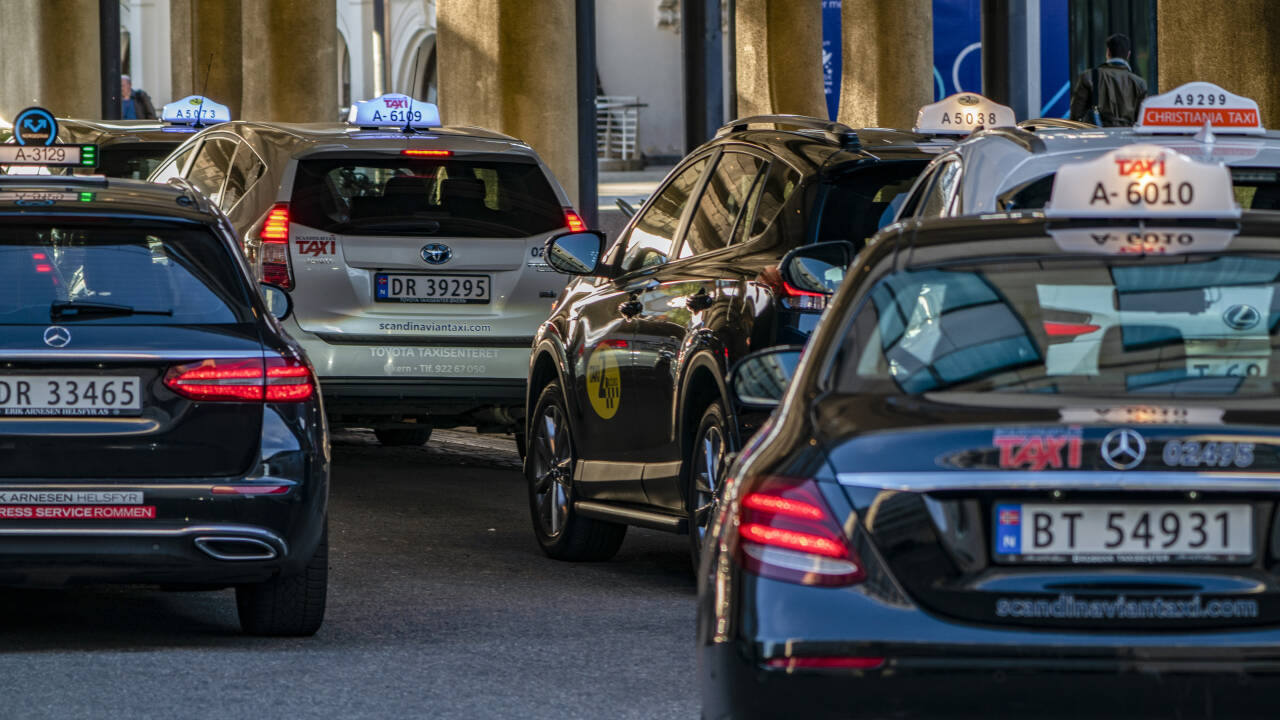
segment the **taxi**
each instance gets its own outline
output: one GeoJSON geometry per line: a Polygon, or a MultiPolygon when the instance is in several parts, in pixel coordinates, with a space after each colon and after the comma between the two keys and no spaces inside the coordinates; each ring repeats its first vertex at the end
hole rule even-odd
{"type": "Polygon", "coordinates": [[[473,425],[486,432],[520,432],[526,373],[533,334],[566,282],[541,258],[546,238],[568,229],[586,229],[567,195],[534,150],[516,138],[479,128],[442,126],[438,107],[397,93],[354,103],[345,122],[302,124],[234,121],[211,126],[183,143],[150,177],[154,182],[183,177],[227,214],[256,277],[287,289],[295,310],[284,326],[307,350],[318,370],[328,413],[335,426],[372,428],[382,445],[422,445],[435,427],[473,425]]]}
{"type": "MultiPolygon", "coordinates": [[[[303,350],[279,325],[290,309],[285,291],[251,279],[225,217],[193,188],[183,182],[161,185],[112,177],[46,176],[0,177],[0,276],[0,443],[7,449],[0,470],[0,585],[56,588],[79,583],[154,584],[177,588],[234,588],[242,630],[259,635],[312,635],[322,626],[327,584],[328,433],[313,370],[303,350]]],[[[79,167],[89,146],[42,144],[0,146],[0,162],[35,167],[79,167]]],[[[31,123],[49,139],[57,136],[55,123],[31,123]]]]}
{"type": "Polygon", "coordinates": [[[231,120],[228,107],[198,95],[193,95],[165,105],[158,120],[91,120],[58,118],[59,141],[63,143],[94,144],[98,149],[97,165],[94,170],[77,169],[70,171],[79,174],[92,174],[145,180],[169,154],[193,134],[205,127],[231,120]]]}
{"type": "Polygon", "coordinates": [[[1280,427],[1276,412],[1280,310],[1280,215],[1240,208],[1230,169],[1159,143],[1139,143],[1061,166],[1046,211],[904,221],[885,229],[847,269],[816,253],[798,254],[783,272],[804,290],[835,293],[802,356],[799,348],[772,348],[745,357],[729,379],[738,408],[773,408],[771,419],[731,467],[699,572],[698,643],[704,718],[975,716],[1169,718],[1207,707],[1215,717],[1271,717],[1280,680],[1280,427]]]}
{"type": "Polygon", "coordinates": [[[918,181],[899,210],[896,219],[958,216],[1043,208],[1051,195],[1057,170],[1062,164],[1098,156],[1134,142],[1154,143],[1209,163],[1220,162],[1229,167],[1237,200],[1245,209],[1280,210],[1280,132],[1264,129],[1256,102],[1205,82],[1192,82],[1166,93],[1146,98],[1141,107],[1136,127],[1098,128],[1070,121],[1039,118],[1016,124],[1009,122],[980,130],[938,157],[918,181]]]}

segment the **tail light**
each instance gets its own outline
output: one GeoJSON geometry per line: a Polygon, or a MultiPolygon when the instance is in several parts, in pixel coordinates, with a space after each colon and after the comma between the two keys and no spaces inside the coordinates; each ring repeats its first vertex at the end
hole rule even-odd
{"type": "Polygon", "coordinates": [[[803,290],[795,287],[783,280],[780,295],[784,307],[794,310],[820,312],[825,309],[829,295],[824,293],[803,290]]]}
{"type": "Polygon", "coordinates": [[[1076,323],[1044,321],[1043,325],[1046,333],[1049,337],[1056,338],[1071,338],[1092,333],[1100,329],[1101,326],[1087,323],[1076,323]]]}
{"type": "Polygon", "coordinates": [[[565,208],[564,213],[566,225],[571,232],[583,232],[588,229],[586,224],[578,214],[572,208],[565,208]]]}
{"type": "Polygon", "coordinates": [[[831,586],[850,585],[866,579],[860,559],[850,546],[846,536],[823,499],[815,481],[776,477],[757,479],[740,501],[738,534],[740,560],[746,569],[764,577],[808,585],[831,586]]]}
{"type": "Polygon", "coordinates": [[[316,391],[314,379],[309,368],[300,361],[290,358],[272,357],[265,360],[257,358],[209,360],[172,367],[165,375],[164,385],[172,391],[189,399],[203,401],[261,402],[295,402],[309,399],[316,391]]]}
{"type": "Polygon", "coordinates": [[[259,231],[259,238],[261,242],[260,256],[261,280],[291,290],[293,286],[288,246],[290,217],[288,203],[277,203],[268,212],[259,231]]]}

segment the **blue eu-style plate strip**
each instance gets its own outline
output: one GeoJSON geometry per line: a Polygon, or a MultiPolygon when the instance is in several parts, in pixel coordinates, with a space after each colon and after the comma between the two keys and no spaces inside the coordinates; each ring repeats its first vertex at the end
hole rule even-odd
{"type": "Polygon", "coordinates": [[[995,552],[999,554],[1021,554],[1021,530],[1022,510],[1020,504],[1000,504],[995,507],[995,518],[996,528],[995,539],[996,543],[995,552]]]}

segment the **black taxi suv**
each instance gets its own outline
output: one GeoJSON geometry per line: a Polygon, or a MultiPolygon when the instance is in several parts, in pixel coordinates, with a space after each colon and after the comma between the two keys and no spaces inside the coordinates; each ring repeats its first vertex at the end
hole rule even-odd
{"type": "Polygon", "coordinates": [[[806,245],[835,244],[852,254],[892,216],[891,206],[944,143],[929,135],[879,129],[855,130],[844,125],[795,116],[758,116],[735,121],[677,165],[631,221],[606,255],[602,234],[572,233],[550,240],[544,258],[555,269],[582,277],[568,285],[535,338],[528,381],[526,470],[534,530],[544,552],[557,559],[605,559],[617,552],[628,524],[690,535],[695,557],[725,456],[748,430],[727,422],[726,368],[755,349],[803,341],[815,326],[826,296],[797,288],[777,272],[787,253],[806,245]]]}
{"type": "Polygon", "coordinates": [[[130,180],[48,175],[0,178],[0,527],[0,585],[47,587],[88,582],[209,588],[235,587],[241,627],[254,635],[312,635],[321,625],[325,606],[327,567],[328,433],[313,369],[304,353],[279,325],[290,309],[286,293],[252,280],[226,217],[186,183],[162,185],[130,180]]]}

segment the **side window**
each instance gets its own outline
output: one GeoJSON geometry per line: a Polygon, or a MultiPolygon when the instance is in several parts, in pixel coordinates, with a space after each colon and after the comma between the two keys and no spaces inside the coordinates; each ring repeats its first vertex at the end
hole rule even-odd
{"type": "Polygon", "coordinates": [[[668,262],[682,213],[708,162],[704,157],[689,166],[670,182],[642,213],[630,235],[619,269],[625,272],[668,262]]]}
{"type": "Polygon", "coordinates": [[[222,209],[227,210],[234,206],[244,194],[262,174],[265,169],[265,164],[251,148],[247,143],[240,143],[227,175],[227,181],[222,193],[220,205],[222,209]]]}
{"type": "Polygon", "coordinates": [[[151,182],[165,183],[174,178],[181,176],[182,171],[195,146],[189,146],[178,155],[171,159],[155,172],[150,178],[151,182]]]}
{"type": "Polygon", "coordinates": [[[893,218],[893,211],[911,187],[923,165],[916,162],[886,162],[845,173],[825,187],[826,194],[821,203],[821,216],[818,225],[817,241],[848,240],[860,247],[893,218]]]}
{"type": "Polygon", "coordinates": [[[925,196],[916,216],[923,217],[941,217],[947,215],[955,198],[960,174],[960,165],[958,161],[952,160],[943,164],[936,172],[936,179],[925,196]]]}
{"type": "Polygon", "coordinates": [[[721,156],[702,193],[691,221],[680,256],[684,258],[721,249],[729,243],[737,220],[751,194],[764,163],[760,158],[740,152],[726,152],[721,156]]]}
{"type": "Polygon", "coordinates": [[[236,143],[228,139],[216,138],[205,141],[196,155],[187,176],[192,185],[206,195],[215,204],[220,204],[222,187],[225,180],[232,156],[236,148],[236,143]]]}
{"type": "Polygon", "coordinates": [[[782,162],[775,162],[770,164],[757,192],[753,198],[740,228],[735,231],[735,241],[744,234],[749,222],[749,237],[753,240],[767,233],[776,240],[790,239],[802,232],[802,227],[797,223],[791,223],[792,227],[783,229],[786,219],[782,217],[783,211],[800,183],[801,177],[797,171],[782,162]]]}

